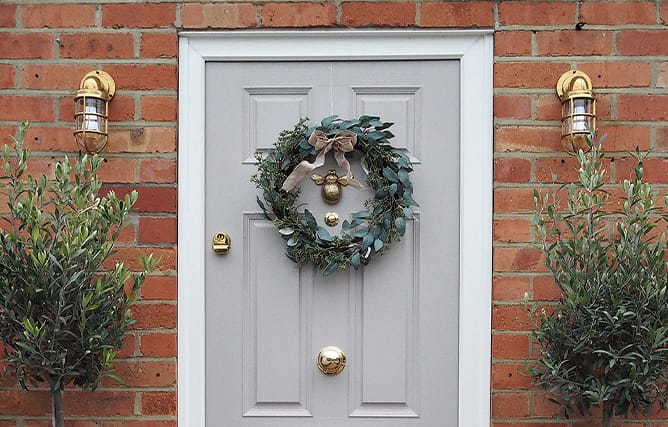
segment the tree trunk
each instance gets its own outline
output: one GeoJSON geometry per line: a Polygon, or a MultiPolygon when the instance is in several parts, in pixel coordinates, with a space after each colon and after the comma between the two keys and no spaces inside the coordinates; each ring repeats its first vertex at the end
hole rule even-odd
{"type": "Polygon", "coordinates": [[[60,390],[51,390],[52,400],[52,427],[64,427],[64,417],[63,396],[63,392],[60,390]]]}
{"type": "Polygon", "coordinates": [[[612,413],[613,412],[603,411],[603,427],[612,427],[613,425],[613,419],[614,417],[612,413]]]}

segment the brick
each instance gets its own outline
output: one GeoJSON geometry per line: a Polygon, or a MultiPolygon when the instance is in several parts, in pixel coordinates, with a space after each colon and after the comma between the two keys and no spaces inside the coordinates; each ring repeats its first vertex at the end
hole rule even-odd
{"type": "Polygon", "coordinates": [[[657,81],[656,86],[660,88],[664,88],[668,87],[668,62],[664,62],[656,65],[657,70],[657,81]]]}
{"type": "Polygon", "coordinates": [[[12,4],[5,4],[0,6],[0,28],[6,28],[15,27],[16,23],[15,21],[16,5],[12,4]]]}
{"type": "Polygon", "coordinates": [[[159,328],[162,329],[175,329],[177,325],[176,318],[176,306],[172,304],[135,304],[132,308],[133,318],[137,321],[132,327],[133,329],[146,330],[159,328]]]}
{"type": "Polygon", "coordinates": [[[344,2],[341,6],[341,16],[340,21],[341,25],[352,27],[370,26],[391,27],[403,27],[415,25],[416,7],[415,3],[395,2],[382,2],[376,3],[354,2],[344,2]]]}
{"type": "Polygon", "coordinates": [[[556,285],[553,276],[540,276],[534,278],[533,283],[533,299],[540,301],[555,301],[560,299],[562,295],[560,289],[556,285]]]}
{"type": "Polygon", "coordinates": [[[471,1],[469,2],[456,2],[452,3],[436,2],[427,2],[422,4],[420,26],[427,27],[494,27],[494,4],[491,2],[483,2],[471,1]]]}
{"type": "MultiPolygon", "coordinates": [[[[60,56],[64,58],[99,58],[103,59],[126,58],[130,58],[134,57],[134,44],[132,35],[124,33],[77,33],[75,34],[62,34],[60,37],[60,56]]],[[[110,73],[116,81],[117,87],[121,87],[114,74],[110,73]]]]}
{"type": "Polygon", "coordinates": [[[172,187],[163,187],[135,186],[131,188],[125,187],[104,186],[102,190],[105,193],[113,189],[120,198],[134,189],[139,192],[139,198],[133,209],[137,212],[143,213],[150,212],[158,213],[159,212],[176,213],[176,188],[172,187]]]}
{"type": "Polygon", "coordinates": [[[141,402],[142,414],[147,415],[159,415],[163,416],[168,415],[176,415],[177,405],[176,396],[176,392],[142,392],[141,402]]]}
{"type": "Polygon", "coordinates": [[[147,277],[141,288],[141,295],[144,300],[176,300],[177,294],[177,280],[176,276],[152,275],[147,277]]]}
{"type": "MultiPolygon", "coordinates": [[[[668,159],[658,158],[646,158],[643,162],[643,181],[651,183],[668,183],[668,159]]],[[[634,175],[632,170],[637,164],[636,159],[630,158],[623,159],[617,159],[615,162],[616,179],[620,182],[625,179],[631,179],[634,175]]]]}
{"type": "Polygon", "coordinates": [[[531,55],[532,51],[532,33],[529,31],[501,31],[494,34],[494,52],[495,56],[531,55]]]}
{"type": "Polygon", "coordinates": [[[610,63],[588,63],[579,65],[578,69],[590,76],[594,88],[615,87],[645,87],[650,85],[651,81],[651,73],[650,64],[643,62],[612,62],[610,63]]]}
{"type": "Polygon", "coordinates": [[[557,127],[543,127],[519,126],[517,127],[505,127],[497,129],[495,136],[495,151],[500,152],[513,152],[517,151],[534,152],[547,152],[562,151],[561,136],[561,129],[557,127]]]}
{"type": "Polygon", "coordinates": [[[54,117],[53,104],[53,100],[48,97],[26,96],[0,96],[0,120],[5,121],[22,121],[26,120],[34,122],[41,122],[52,121],[54,117]]]}
{"type": "Polygon", "coordinates": [[[172,3],[159,3],[155,4],[108,4],[102,6],[102,25],[106,27],[123,28],[121,27],[144,28],[153,28],[169,26],[174,24],[176,17],[176,5],[172,3]]]}
{"type": "Polygon", "coordinates": [[[493,278],[492,287],[492,297],[494,301],[523,301],[525,293],[529,293],[529,281],[528,277],[522,276],[498,276],[493,278]]]}
{"type": "MultiPolygon", "coordinates": [[[[85,74],[94,69],[94,67],[83,65],[65,65],[61,64],[37,65],[23,65],[22,82],[23,87],[29,89],[65,89],[74,91],[79,88],[80,83],[85,74]]],[[[73,97],[70,97],[70,102],[73,102],[73,97]]]]}
{"type": "Polygon", "coordinates": [[[493,224],[493,237],[495,241],[502,242],[526,242],[530,241],[531,235],[531,227],[529,221],[525,219],[515,218],[504,218],[495,220],[493,224]]]}
{"type": "Polygon", "coordinates": [[[187,4],[183,5],[182,14],[182,23],[185,28],[249,28],[257,26],[257,11],[256,6],[250,3],[223,3],[219,4],[187,4]]]}
{"type": "Polygon", "coordinates": [[[75,151],[79,149],[73,137],[73,127],[43,127],[32,123],[26,134],[25,141],[26,147],[31,150],[44,151],[75,151]]]}
{"type": "Polygon", "coordinates": [[[140,52],[140,56],[146,58],[153,58],[160,57],[173,58],[177,56],[178,48],[178,36],[174,33],[143,33],[141,37],[140,52]]]}
{"type": "Polygon", "coordinates": [[[663,56],[668,55],[668,33],[664,30],[649,30],[645,31],[635,30],[628,30],[626,31],[620,31],[616,39],[617,49],[620,55],[639,56],[663,56]]]}
{"type": "Polygon", "coordinates": [[[668,3],[664,2],[661,2],[659,12],[659,23],[664,24],[664,25],[668,24],[668,3]]]}
{"type": "Polygon", "coordinates": [[[668,127],[660,127],[656,129],[656,142],[655,140],[656,149],[662,151],[668,151],[668,127]]]}
{"type": "Polygon", "coordinates": [[[541,158],[536,160],[536,167],[535,172],[536,180],[540,182],[547,183],[558,182],[556,183],[573,182],[577,182],[579,175],[579,162],[573,157],[563,157],[561,158],[541,158]]]}
{"type": "Polygon", "coordinates": [[[521,305],[497,305],[492,308],[492,329],[495,331],[529,331],[533,329],[533,327],[526,308],[522,301],[521,305]]]}
{"type": "Polygon", "coordinates": [[[580,17],[579,21],[592,25],[612,25],[635,24],[645,25],[656,24],[656,12],[654,2],[644,1],[629,2],[625,1],[592,1],[580,3],[580,17]]]}
{"type": "Polygon", "coordinates": [[[68,416],[125,416],[132,415],[134,410],[135,393],[123,391],[97,391],[93,392],[71,391],[66,391],[64,396],[65,414],[68,416]]]}
{"type": "Polygon", "coordinates": [[[333,26],[336,22],[336,9],[334,5],[329,3],[267,3],[262,6],[262,22],[264,27],[302,27],[325,26],[333,26]]]}
{"type": "Polygon", "coordinates": [[[525,159],[509,158],[511,159],[504,158],[494,160],[494,182],[527,182],[530,180],[531,168],[531,162],[525,159]]]}
{"type": "Polygon", "coordinates": [[[110,123],[127,120],[133,120],[135,115],[135,105],[134,98],[126,95],[121,95],[117,93],[109,105],[109,119],[110,123]]]}
{"type": "Polygon", "coordinates": [[[172,96],[144,96],[141,100],[141,119],[149,121],[176,121],[177,113],[177,105],[176,98],[172,96]]]}
{"type": "Polygon", "coordinates": [[[504,272],[546,271],[543,254],[537,248],[531,247],[495,247],[493,251],[493,257],[494,271],[504,272]]]}
{"type": "Polygon", "coordinates": [[[602,151],[609,152],[631,152],[636,150],[636,148],[645,151],[650,149],[650,128],[638,126],[624,126],[604,125],[599,127],[599,135],[608,135],[602,145],[602,151]]]}
{"type": "Polygon", "coordinates": [[[563,63],[548,63],[543,62],[539,63],[497,63],[494,67],[494,88],[554,88],[559,76],[570,69],[570,65],[563,63]]]}
{"type": "Polygon", "coordinates": [[[10,89],[15,87],[16,83],[16,70],[14,66],[10,65],[0,65],[0,89],[10,89]]]}
{"type": "Polygon", "coordinates": [[[507,359],[524,360],[529,357],[529,338],[527,334],[522,333],[518,334],[496,334],[492,336],[492,357],[498,359],[507,359]]]}
{"type": "Polygon", "coordinates": [[[505,1],[499,3],[499,18],[501,25],[517,25],[540,26],[575,24],[575,4],[571,2],[546,2],[538,1],[534,2],[518,1],[505,1]]]}
{"type": "Polygon", "coordinates": [[[176,128],[151,127],[131,128],[119,128],[115,129],[110,127],[109,134],[109,141],[105,151],[108,152],[134,152],[147,153],[151,152],[158,153],[168,153],[176,151],[176,128]]]}
{"type": "MultiPolygon", "coordinates": [[[[491,374],[492,378],[492,389],[509,389],[514,390],[529,389],[536,388],[531,385],[531,378],[519,372],[526,372],[525,364],[515,363],[502,364],[497,364],[493,365],[491,374]]],[[[517,426],[525,427],[525,424],[518,424],[517,426]]],[[[540,427],[544,427],[544,423],[540,423],[540,427]]]]}
{"type": "Polygon", "coordinates": [[[560,408],[560,406],[548,400],[546,396],[542,395],[535,396],[532,415],[538,416],[551,417],[557,417],[563,414],[563,412],[560,408]]]}
{"type": "Polygon", "coordinates": [[[607,55],[611,53],[612,49],[612,33],[608,31],[587,31],[565,30],[564,31],[540,32],[536,34],[536,41],[539,55],[557,55],[561,56],[580,55],[607,55]]]}
{"type": "Polygon", "coordinates": [[[177,225],[176,218],[172,217],[141,217],[139,220],[139,230],[138,241],[141,243],[176,243],[177,231],[177,225]]]}
{"type": "MultiPolygon", "coordinates": [[[[115,366],[116,372],[113,373],[125,381],[124,387],[172,387],[176,385],[176,364],[173,362],[160,362],[152,361],[148,362],[140,361],[132,362],[117,362],[115,366]]],[[[109,379],[104,379],[102,385],[117,387],[121,386],[116,381],[109,379]]]]}
{"type": "Polygon", "coordinates": [[[494,393],[492,396],[491,409],[493,418],[520,418],[527,417],[529,413],[529,395],[526,393],[494,393]]]}
{"type": "Polygon", "coordinates": [[[51,412],[51,397],[48,392],[38,391],[32,391],[28,392],[19,390],[0,390],[0,406],[3,415],[18,415],[22,416],[31,415],[45,415],[51,412]]]}
{"type": "Polygon", "coordinates": [[[533,189],[529,188],[499,188],[494,190],[494,213],[527,213],[532,211],[534,206],[533,189]]]}
{"type": "Polygon", "coordinates": [[[12,33],[2,33],[2,37],[0,37],[0,58],[9,59],[50,59],[53,57],[54,47],[53,37],[51,34],[39,33],[16,34],[12,33]]]}
{"type": "Polygon", "coordinates": [[[114,158],[106,157],[100,167],[98,173],[101,180],[106,183],[133,183],[135,180],[135,168],[136,160],[125,158],[114,158]]]}
{"type": "Polygon", "coordinates": [[[138,258],[152,253],[156,259],[160,260],[156,268],[162,271],[176,270],[176,253],[175,248],[167,247],[119,247],[115,249],[117,252],[108,258],[103,264],[103,268],[108,269],[112,269],[116,263],[123,263],[131,269],[136,271],[141,269],[138,258]]]}
{"type": "Polygon", "coordinates": [[[528,96],[504,95],[498,95],[494,97],[494,117],[499,118],[531,118],[531,100],[528,96]]]}
{"type": "Polygon", "coordinates": [[[39,28],[43,27],[52,28],[67,28],[90,27],[95,24],[95,6],[84,4],[29,4],[22,6],[21,11],[23,25],[27,28],[39,28]]]}
{"type": "Polygon", "coordinates": [[[177,89],[177,73],[176,66],[165,64],[157,64],[153,65],[109,65],[103,69],[115,78],[117,88],[146,90],[159,89],[177,89]]]}
{"type": "Polygon", "coordinates": [[[668,95],[618,95],[617,100],[617,117],[619,120],[640,121],[664,121],[668,120],[668,95]]]}
{"type": "Polygon", "coordinates": [[[131,334],[126,334],[123,339],[122,345],[116,357],[119,358],[130,357],[135,354],[136,339],[135,335],[131,334]]]}
{"type": "Polygon", "coordinates": [[[148,159],[140,161],[140,182],[161,183],[172,183],[176,182],[176,160],[168,159],[148,159]]]}
{"type": "Polygon", "coordinates": [[[151,357],[176,357],[177,353],[177,336],[173,333],[154,333],[150,334],[145,334],[141,336],[141,353],[146,356],[151,357]]]}

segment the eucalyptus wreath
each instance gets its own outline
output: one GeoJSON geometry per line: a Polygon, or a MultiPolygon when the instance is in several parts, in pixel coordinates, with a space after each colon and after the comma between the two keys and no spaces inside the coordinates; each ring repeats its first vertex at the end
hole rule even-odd
{"type": "Polygon", "coordinates": [[[302,119],[290,130],[280,132],[277,142],[264,158],[261,153],[256,154],[258,172],[251,179],[262,193],[262,198],[257,197],[257,202],[265,218],[271,220],[286,243],[286,256],[299,265],[312,263],[316,272],[322,271],[323,275],[329,275],[340,269],[357,268],[368,264],[373,257],[384,253],[394,241],[399,241],[406,231],[406,220],[413,219],[413,206],[418,206],[412,196],[414,190],[408,174],[413,170],[408,156],[391,145],[388,140],[395,136],[387,129],[394,123],[382,122],[379,117],[363,115],[357,119],[343,120],[334,115],[323,119],[318,125],[308,128],[307,119],[302,119]],[[301,162],[313,160],[321,152],[308,142],[315,131],[323,132],[328,138],[334,138],[343,131],[355,133],[357,141],[353,151],[361,152],[361,166],[367,176],[366,183],[374,195],[365,201],[363,209],[353,214],[350,220],[343,220],[341,234],[333,236],[321,225],[307,208],[301,211],[296,203],[301,191],[298,186],[288,191],[282,189],[284,182],[301,162]]]}

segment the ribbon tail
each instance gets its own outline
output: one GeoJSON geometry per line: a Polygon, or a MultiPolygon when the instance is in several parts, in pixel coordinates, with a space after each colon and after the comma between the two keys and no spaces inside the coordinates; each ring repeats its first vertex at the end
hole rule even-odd
{"type": "Polygon", "coordinates": [[[299,163],[293,170],[283,183],[281,189],[285,191],[290,191],[307,175],[312,171],[324,165],[325,161],[325,156],[329,150],[324,149],[320,152],[312,164],[305,160],[299,163]]]}
{"type": "Polygon", "coordinates": [[[345,152],[338,150],[340,151],[335,151],[334,156],[340,168],[345,168],[347,172],[346,176],[348,181],[348,185],[359,190],[364,189],[363,185],[353,177],[351,170],[351,165],[345,157],[345,152]]]}

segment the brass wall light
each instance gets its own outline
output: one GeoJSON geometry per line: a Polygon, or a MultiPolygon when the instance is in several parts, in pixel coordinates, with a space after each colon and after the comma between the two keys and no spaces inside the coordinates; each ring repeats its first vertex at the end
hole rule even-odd
{"type": "Polygon", "coordinates": [[[565,73],[559,78],[556,88],[557,93],[562,103],[562,141],[567,151],[571,153],[575,153],[580,149],[587,151],[589,148],[586,142],[586,138],[591,132],[596,130],[596,100],[593,94],[591,79],[583,71],[572,70],[565,73]]]}
{"type": "Polygon", "coordinates": [[[105,147],[108,137],[108,105],[115,93],[115,83],[112,77],[104,71],[96,70],[88,73],[84,76],[74,99],[75,105],[75,129],[74,134],[78,145],[90,154],[98,153],[105,147]]]}

